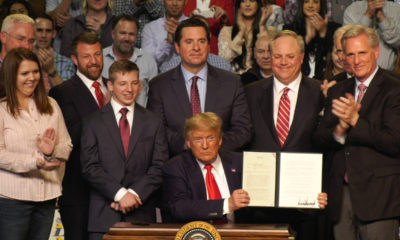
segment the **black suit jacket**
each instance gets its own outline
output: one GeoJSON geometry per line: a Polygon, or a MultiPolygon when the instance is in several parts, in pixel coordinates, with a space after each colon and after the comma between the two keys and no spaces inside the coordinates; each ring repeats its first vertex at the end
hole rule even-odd
{"type": "Polygon", "coordinates": [[[333,139],[333,131],[338,122],[338,118],[332,114],[331,99],[336,99],[348,93],[355,94],[355,80],[351,79],[338,83],[328,91],[328,101],[322,121],[314,137],[315,142],[326,148],[332,158],[332,167],[330,172],[329,187],[328,191],[329,199],[328,209],[333,220],[338,220],[341,207],[343,181],[346,170],[349,181],[348,183],[354,213],[361,221],[371,221],[389,218],[397,218],[400,214],[400,206],[399,202],[400,196],[400,113],[400,85],[399,78],[391,72],[379,69],[369,85],[361,103],[360,116],[355,126],[349,129],[343,146],[333,139]]]}
{"type": "Polygon", "coordinates": [[[253,151],[261,151],[274,152],[278,151],[295,152],[310,152],[315,151],[312,142],[312,136],[318,124],[318,114],[322,109],[324,101],[323,95],[320,89],[320,82],[316,80],[304,76],[301,80],[294,116],[287,138],[282,148],[277,137],[273,115],[273,86],[273,77],[256,82],[246,87],[246,94],[248,101],[254,130],[252,140],[248,148],[253,151]]]}
{"type": "Polygon", "coordinates": [[[82,121],[85,117],[99,109],[97,102],[89,90],[80,78],[75,74],[71,79],[51,89],[50,90],[49,95],[57,101],[63,113],[67,128],[73,144],[73,149],[67,162],[65,174],[63,181],[63,191],[60,200],[60,205],[69,205],[88,204],[88,192],[87,185],[83,179],[81,174],[80,159],[80,141],[82,129],[82,121]]]}
{"type": "MultiPolygon", "coordinates": [[[[250,140],[251,134],[251,123],[247,103],[241,82],[239,77],[230,72],[208,65],[207,87],[206,91],[205,112],[215,112],[223,121],[223,129],[224,133],[223,142],[223,148],[234,151],[238,150],[242,147],[250,140]]],[[[174,156],[184,150],[184,139],[183,132],[186,119],[192,117],[192,110],[180,65],[169,71],[154,78],[150,83],[149,96],[147,108],[155,113],[160,114],[166,127],[168,141],[169,145],[170,155],[174,156]]]]}
{"type": "MultiPolygon", "coordinates": [[[[223,199],[217,200],[207,200],[206,186],[202,172],[196,160],[191,151],[186,151],[171,159],[164,165],[162,170],[163,174],[163,189],[164,209],[172,218],[174,222],[187,222],[195,220],[208,220],[219,219],[223,217],[223,199]]],[[[220,151],[220,155],[229,189],[231,194],[235,190],[241,188],[242,166],[242,161],[243,155],[239,153],[220,151]]]]}
{"type": "Polygon", "coordinates": [[[111,104],[108,104],[84,121],[81,143],[81,160],[83,177],[88,181],[90,188],[89,217],[89,232],[106,232],[115,223],[123,220],[128,221],[155,222],[155,204],[156,200],[153,193],[160,187],[162,181],[161,172],[161,166],[168,157],[168,153],[163,124],[158,116],[143,108],[139,105],[135,104],[133,123],[127,157],[125,157],[119,129],[111,104]],[[134,190],[142,200],[143,205],[126,215],[113,210],[110,206],[118,190],[123,187],[134,190]]]}

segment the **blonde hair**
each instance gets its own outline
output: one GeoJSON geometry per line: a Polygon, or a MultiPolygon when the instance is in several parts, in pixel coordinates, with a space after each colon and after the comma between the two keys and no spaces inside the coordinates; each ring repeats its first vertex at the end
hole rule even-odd
{"type": "Polygon", "coordinates": [[[217,131],[218,134],[220,138],[221,138],[223,134],[222,129],[222,121],[220,117],[214,113],[212,112],[203,112],[205,113],[201,113],[197,114],[186,120],[185,125],[184,132],[184,136],[187,141],[188,141],[190,132],[194,130],[213,130],[217,131]]]}
{"type": "MultiPolygon", "coordinates": [[[[106,12],[111,14],[113,12],[114,8],[114,0],[107,0],[107,4],[108,3],[106,8],[106,12]]],[[[84,15],[86,15],[88,11],[88,7],[87,0],[82,0],[82,4],[81,13],[84,15]]]]}
{"type": "Polygon", "coordinates": [[[350,24],[346,25],[345,25],[341,27],[336,30],[333,36],[334,41],[338,40],[336,39],[343,36],[345,32],[349,30],[350,29],[356,25],[350,24]]]}
{"type": "Polygon", "coordinates": [[[14,24],[18,23],[21,24],[31,24],[34,28],[34,20],[30,17],[24,14],[14,14],[7,16],[3,21],[1,29],[2,32],[7,32],[13,28],[14,28],[14,24]]]}

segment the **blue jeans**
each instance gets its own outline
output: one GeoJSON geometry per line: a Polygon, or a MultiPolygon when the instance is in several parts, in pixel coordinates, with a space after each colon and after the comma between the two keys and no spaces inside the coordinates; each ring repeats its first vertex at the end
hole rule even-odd
{"type": "Polygon", "coordinates": [[[42,202],[34,202],[22,201],[4,198],[0,198],[0,240],[48,240],[50,233],[54,216],[55,206],[55,199],[42,202]]]}

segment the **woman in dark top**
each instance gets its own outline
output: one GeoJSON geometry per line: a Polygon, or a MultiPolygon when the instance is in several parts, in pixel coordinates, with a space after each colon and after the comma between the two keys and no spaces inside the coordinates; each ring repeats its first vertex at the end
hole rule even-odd
{"type": "Polygon", "coordinates": [[[333,45],[333,35],[335,31],[340,25],[333,22],[328,22],[328,19],[326,15],[326,0],[298,0],[298,9],[294,20],[289,24],[284,25],[283,29],[288,29],[294,31],[303,37],[305,44],[305,53],[302,68],[302,73],[306,76],[312,77],[321,80],[323,80],[326,64],[326,57],[331,50],[333,45]]]}
{"type": "Polygon", "coordinates": [[[63,30],[62,35],[62,41],[61,46],[60,53],[65,56],[70,57],[71,53],[71,44],[74,38],[81,33],[85,31],[92,32],[96,33],[100,38],[102,47],[103,48],[110,46],[113,42],[111,34],[112,30],[112,18],[113,20],[112,9],[114,4],[114,0],[82,0],[82,12],[83,14],[69,20],[63,30]]]}

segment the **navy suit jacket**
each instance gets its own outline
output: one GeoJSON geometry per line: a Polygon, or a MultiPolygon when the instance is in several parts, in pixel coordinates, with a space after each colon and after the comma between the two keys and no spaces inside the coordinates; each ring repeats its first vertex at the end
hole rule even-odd
{"type": "Polygon", "coordinates": [[[63,188],[62,195],[60,198],[60,205],[67,205],[88,204],[88,191],[86,182],[83,179],[81,174],[80,159],[80,141],[82,129],[82,120],[86,117],[99,109],[97,102],[89,90],[80,78],[76,74],[70,79],[55,87],[50,89],[49,95],[55,99],[61,108],[67,128],[72,140],[73,148],[68,161],[66,163],[66,169],[63,181],[63,188]]]}
{"type": "Polygon", "coordinates": [[[162,165],[168,157],[168,151],[163,124],[159,117],[135,103],[133,123],[127,157],[125,156],[118,126],[111,104],[107,104],[84,121],[81,143],[81,160],[83,177],[88,181],[90,188],[89,217],[89,232],[107,232],[112,225],[120,221],[130,221],[155,222],[155,205],[156,199],[154,193],[160,186],[162,181],[161,170],[162,165]],[[121,187],[129,188],[135,191],[144,204],[123,217],[121,212],[113,210],[110,205],[118,191],[121,187]]]}
{"type": "Polygon", "coordinates": [[[372,221],[400,217],[400,206],[399,202],[400,196],[400,113],[400,77],[389,71],[379,69],[370,84],[361,102],[358,121],[355,126],[350,128],[347,134],[344,145],[340,144],[333,139],[333,132],[338,122],[338,118],[332,113],[332,99],[336,99],[348,93],[354,95],[355,89],[355,78],[340,82],[328,90],[328,100],[322,121],[315,134],[315,141],[327,150],[333,161],[330,173],[328,193],[329,197],[328,209],[332,220],[338,220],[341,207],[343,182],[345,172],[347,172],[350,195],[354,213],[361,221],[372,221]]]}
{"type": "MultiPolygon", "coordinates": [[[[248,143],[251,137],[251,122],[247,103],[241,82],[239,77],[230,72],[208,65],[207,87],[206,91],[205,112],[215,112],[223,121],[223,129],[224,133],[223,140],[223,148],[229,150],[235,151],[241,149],[244,145],[248,143]]],[[[169,145],[170,155],[175,156],[184,150],[184,137],[183,135],[185,120],[192,117],[192,111],[180,64],[179,66],[154,78],[150,83],[149,96],[147,108],[161,116],[166,127],[168,141],[169,145]]]]}
{"type": "Polygon", "coordinates": [[[324,102],[324,98],[320,88],[320,81],[303,76],[300,83],[297,102],[293,120],[286,140],[282,148],[277,135],[273,115],[274,110],[273,106],[274,90],[273,77],[261,80],[247,86],[246,89],[246,94],[248,101],[254,130],[252,140],[249,145],[249,150],[256,151],[275,152],[279,151],[292,152],[310,152],[315,151],[312,142],[312,136],[318,124],[318,114],[322,109],[324,102]]]}
{"type": "MultiPolygon", "coordinates": [[[[163,176],[163,192],[164,206],[163,210],[172,217],[173,222],[187,222],[195,220],[208,220],[219,219],[223,217],[223,199],[217,200],[207,200],[206,186],[202,172],[196,160],[191,151],[186,151],[171,159],[164,165],[162,170],[163,176]]],[[[239,153],[220,151],[220,155],[226,178],[231,195],[234,190],[241,188],[242,174],[242,162],[243,154],[239,153]]]]}

